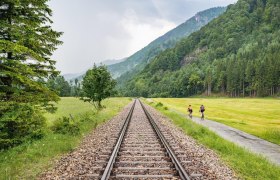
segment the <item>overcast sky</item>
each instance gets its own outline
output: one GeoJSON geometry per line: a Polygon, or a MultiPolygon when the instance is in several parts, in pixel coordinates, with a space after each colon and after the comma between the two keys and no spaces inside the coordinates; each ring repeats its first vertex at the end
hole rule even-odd
{"type": "Polygon", "coordinates": [[[155,39],[184,22],[198,12],[212,7],[221,6],[225,6],[236,2],[238,0],[50,0],[49,5],[53,11],[53,15],[52,19],[54,22],[53,26],[55,30],[65,32],[61,38],[64,44],[60,46],[53,56],[57,61],[56,67],[64,74],[69,73],[78,73],[87,69],[96,63],[109,59],[120,59],[131,55],[142,48],[155,39]]]}

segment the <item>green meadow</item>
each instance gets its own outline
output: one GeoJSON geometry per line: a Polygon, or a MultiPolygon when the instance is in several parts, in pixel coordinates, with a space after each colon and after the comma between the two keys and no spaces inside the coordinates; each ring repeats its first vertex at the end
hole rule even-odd
{"type": "Polygon", "coordinates": [[[46,113],[45,116],[47,119],[47,124],[45,136],[41,139],[31,142],[27,142],[21,145],[5,151],[0,152],[0,179],[36,179],[36,176],[45,170],[53,166],[56,159],[58,159],[64,154],[69,152],[79,145],[84,136],[93,130],[98,125],[110,119],[121,111],[125,105],[132,101],[128,98],[113,98],[107,99],[101,102],[107,107],[100,111],[96,111],[91,104],[82,101],[77,98],[69,98],[62,98],[57,105],[58,109],[54,114],[46,113]],[[77,135],[54,133],[51,129],[53,123],[63,116],[68,117],[71,115],[75,122],[77,123],[81,133],[77,135]]]}
{"type": "Polygon", "coordinates": [[[190,103],[194,109],[193,116],[200,117],[199,110],[200,105],[204,105],[206,109],[205,114],[205,118],[219,122],[238,129],[261,138],[280,145],[280,99],[266,98],[153,98],[152,101],[164,103],[163,104],[171,110],[182,113],[186,115],[188,114],[187,109],[190,103]]]}
{"type": "MultiPolygon", "coordinates": [[[[174,101],[177,106],[180,100],[181,104],[186,103],[188,99],[152,99],[155,101],[151,101],[151,99],[146,99],[145,102],[149,104],[158,110],[164,115],[171,119],[171,121],[185,133],[195,139],[199,143],[215,151],[222,160],[230,167],[231,167],[239,179],[252,180],[278,180],[280,176],[280,167],[273,164],[263,157],[255,154],[237,145],[222,138],[207,128],[201,125],[197,124],[190,120],[186,119],[185,115],[180,112],[178,107],[176,110],[168,108],[170,107],[174,108],[174,101]],[[162,103],[160,105],[159,101],[162,103]]],[[[202,102],[197,99],[197,104],[194,106],[197,107],[202,102]]],[[[186,110],[182,105],[181,111],[186,110]]],[[[199,113],[194,113],[197,115],[199,113]]]]}

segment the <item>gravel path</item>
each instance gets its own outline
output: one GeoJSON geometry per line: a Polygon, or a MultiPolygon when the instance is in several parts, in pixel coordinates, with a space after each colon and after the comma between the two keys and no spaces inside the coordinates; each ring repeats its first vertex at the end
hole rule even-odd
{"type": "MultiPolygon", "coordinates": [[[[89,135],[84,139],[80,146],[67,155],[58,160],[55,167],[45,172],[38,177],[38,179],[99,179],[103,172],[117,139],[120,130],[132,104],[126,106],[120,114],[109,121],[99,126],[89,135]]],[[[220,161],[218,157],[213,151],[208,149],[203,146],[198,144],[191,138],[187,136],[174,125],[171,122],[171,121],[149,106],[145,106],[157,124],[184,167],[187,172],[191,177],[191,179],[236,179],[232,170],[231,170],[220,161]]],[[[126,173],[127,166],[135,165],[135,162],[127,164],[127,161],[131,162],[131,158],[135,159],[142,164],[146,156],[154,156],[154,159],[146,158],[150,161],[159,161],[162,162],[162,167],[156,162],[149,169],[149,173],[154,173],[159,174],[155,171],[152,171],[153,168],[157,169],[162,168],[161,170],[166,173],[173,173],[173,169],[167,166],[168,162],[163,162],[166,157],[165,153],[161,153],[162,149],[158,144],[157,140],[153,139],[154,134],[151,129],[147,128],[148,124],[138,102],[137,101],[131,125],[129,125],[128,136],[126,136],[122,149],[119,154],[120,156],[117,160],[118,166],[117,164],[113,170],[114,179],[119,179],[117,174],[121,172],[121,174],[126,173]],[[149,141],[148,145],[143,141],[140,139],[144,139],[149,141]],[[140,148],[140,143],[144,146],[140,148]],[[159,154],[154,154],[157,150],[159,154]],[[138,140],[134,141],[136,137],[138,140]],[[135,150],[139,152],[133,152],[135,150]]],[[[145,167],[136,163],[136,166],[132,168],[133,170],[145,167]]],[[[163,179],[174,179],[172,178],[160,178],[163,179]]],[[[122,179],[131,179],[129,178],[120,178],[122,179]]],[[[143,172],[145,176],[146,175],[144,170],[143,172]]],[[[149,179],[153,178],[145,178],[149,179]]]]}
{"type": "Polygon", "coordinates": [[[265,157],[273,163],[280,166],[280,146],[267,141],[239,130],[220,123],[210,120],[204,119],[206,120],[201,120],[200,118],[194,117],[193,116],[192,120],[197,123],[209,128],[209,129],[213,131],[223,138],[243,147],[257,154],[263,155],[265,157]]]}

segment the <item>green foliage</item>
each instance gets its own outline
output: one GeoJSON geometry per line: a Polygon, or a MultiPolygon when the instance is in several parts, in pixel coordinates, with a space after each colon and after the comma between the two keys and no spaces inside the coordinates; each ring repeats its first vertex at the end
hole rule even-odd
{"type": "Polygon", "coordinates": [[[91,69],[87,71],[82,83],[83,89],[82,100],[92,103],[95,107],[97,109],[98,109],[102,108],[101,101],[104,99],[109,97],[115,93],[114,90],[116,84],[115,80],[113,80],[110,74],[105,66],[101,66],[97,67],[95,64],[94,67],[91,69]]]}
{"type": "Polygon", "coordinates": [[[64,117],[60,118],[54,122],[53,126],[51,128],[55,133],[66,134],[73,135],[77,135],[81,132],[80,131],[78,123],[71,119],[67,117],[63,116],[64,117]]]}
{"type": "Polygon", "coordinates": [[[239,0],[236,4],[229,6],[226,12],[186,38],[177,43],[174,48],[168,49],[158,55],[141,71],[135,76],[122,85],[121,91],[124,96],[169,97],[183,97],[205,93],[207,96],[213,93],[219,93],[233,97],[242,96],[274,96],[280,93],[280,56],[280,32],[279,27],[280,17],[279,15],[280,3],[272,0],[263,1],[261,0],[239,0]]]}
{"type": "Polygon", "coordinates": [[[0,17],[0,106],[2,110],[0,116],[1,137],[0,141],[7,146],[18,144],[31,136],[41,136],[41,130],[43,127],[44,121],[40,114],[40,109],[53,110],[53,105],[49,101],[58,101],[59,97],[52,91],[47,88],[44,80],[59,73],[55,70],[55,61],[49,58],[56,47],[63,42],[58,40],[62,33],[54,31],[50,25],[52,22],[50,18],[52,13],[51,9],[47,6],[47,0],[33,1],[21,0],[23,1],[9,0],[1,0],[0,6],[1,8],[0,17]]]}
{"type": "Polygon", "coordinates": [[[162,107],[164,105],[160,102],[159,101],[156,105],[156,107],[162,107]]]}
{"type": "Polygon", "coordinates": [[[47,87],[52,90],[56,92],[60,97],[67,97],[71,96],[71,87],[69,83],[65,80],[63,76],[59,76],[55,77],[52,77],[48,79],[47,83],[47,87]]]}
{"type": "Polygon", "coordinates": [[[81,84],[78,79],[77,77],[74,81],[74,83],[71,79],[70,82],[71,89],[70,94],[70,96],[75,97],[79,97],[81,94],[81,84]]]}
{"type": "Polygon", "coordinates": [[[48,23],[53,23],[50,19],[51,11],[46,3],[48,0],[38,1],[11,1],[5,0],[1,2],[1,13],[0,26],[1,30],[0,41],[0,48],[1,52],[0,67],[1,71],[0,78],[0,95],[1,101],[28,102],[34,104],[47,105],[47,102],[53,100],[59,100],[53,92],[48,90],[43,82],[38,80],[58,73],[54,68],[55,61],[49,58],[58,45],[62,42],[56,39],[63,33],[57,32],[52,30],[48,23]]]}
{"type": "Polygon", "coordinates": [[[58,109],[55,114],[47,113],[47,123],[53,125],[49,122],[56,121],[59,117],[68,116],[70,112],[74,116],[75,120],[78,124],[81,133],[75,136],[67,134],[55,133],[47,128],[44,138],[34,141],[29,141],[18,146],[6,150],[0,151],[0,179],[38,179],[38,175],[48,169],[53,168],[55,161],[59,159],[64,155],[72,151],[79,145],[86,135],[93,131],[96,126],[105,121],[110,119],[116,115],[122,110],[124,106],[131,102],[128,98],[108,98],[103,102],[108,108],[102,110],[97,113],[92,113],[92,106],[88,103],[81,101],[77,98],[66,98],[62,97],[58,104],[58,109]]]}
{"type": "Polygon", "coordinates": [[[37,139],[42,137],[44,133],[45,122],[45,118],[41,115],[37,109],[32,106],[28,104],[21,104],[17,103],[17,104],[8,103],[4,106],[0,106],[0,118],[1,116],[0,123],[0,149],[5,149],[19,144],[27,140],[33,139],[37,139]]]}

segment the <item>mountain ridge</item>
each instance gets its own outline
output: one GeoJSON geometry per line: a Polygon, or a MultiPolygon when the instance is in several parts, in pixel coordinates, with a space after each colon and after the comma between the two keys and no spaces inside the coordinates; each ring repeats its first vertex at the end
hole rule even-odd
{"type": "Polygon", "coordinates": [[[176,43],[178,41],[182,38],[187,36],[193,32],[199,29],[210,21],[218,16],[226,10],[226,7],[215,7],[202,11],[198,12],[195,16],[192,17],[168,32],[161,36],[157,38],[146,46],[129,57],[123,62],[108,66],[108,69],[111,73],[114,78],[118,78],[125,73],[130,71],[134,73],[144,68],[144,67],[151,59],[164,50],[173,47],[176,43]]]}
{"type": "Polygon", "coordinates": [[[273,96],[280,93],[280,80],[273,77],[280,77],[280,36],[280,1],[274,0],[239,0],[237,3],[229,6],[226,12],[186,38],[177,43],[174,48],[167,49],[158,55],[140,72],[121,87],[122,95],[129,96],[160,97],[184,97],[204,93],[210,96],[212,92],[224,94],[232,97],[243,96],[273,96]]]}

